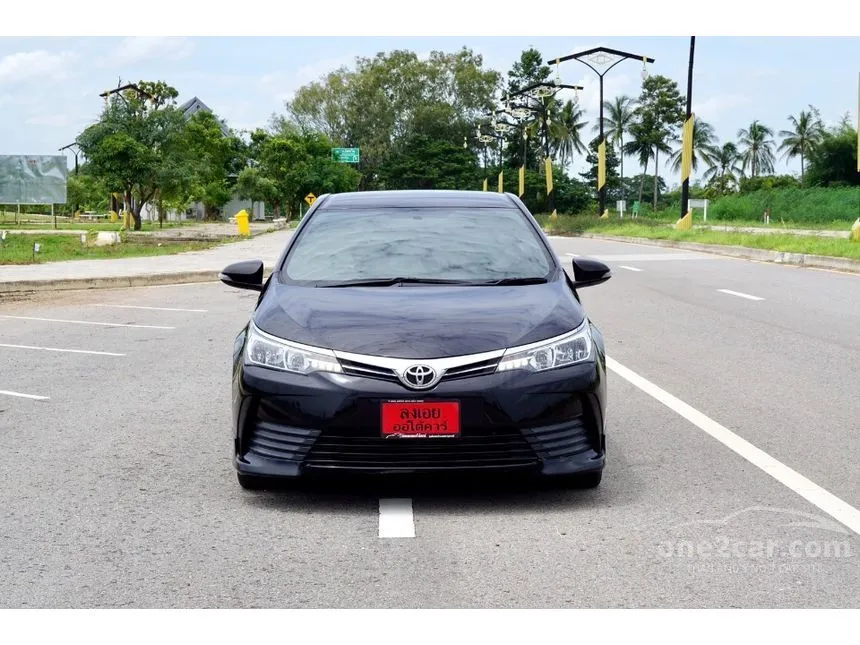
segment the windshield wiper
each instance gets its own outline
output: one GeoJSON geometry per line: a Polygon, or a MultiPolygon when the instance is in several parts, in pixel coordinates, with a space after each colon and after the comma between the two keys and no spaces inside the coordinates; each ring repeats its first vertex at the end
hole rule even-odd
{"type": "Polygon", "coordinates": [[[476,284],[472,282],[464,280],[452,280],[423,278],[396,277],[392,278],[357,279],[331,284],[318,285],[318,286],[332,288],[364,286],[372,287],[381,286],[392,286],[406,284],[450,285],[465,285],[476,284]]]}
{"type": "Polygon", "coordinates": [[[543,277],[520,277],[516,278],[506,278],[475,283],[476,284],[484,286],[520,285],[542,284],[547,283],[547,279],[543,277]]]}

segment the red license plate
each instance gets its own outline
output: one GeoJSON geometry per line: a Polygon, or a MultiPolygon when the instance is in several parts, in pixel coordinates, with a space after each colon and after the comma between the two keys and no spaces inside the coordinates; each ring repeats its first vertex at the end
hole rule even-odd
{"type": "Polygon", "coordinates": [[[460,433],[460,419],[459,402],[440,402],[390,401],[382,403],[382,436],[393,438],[431,438],[436,437],[451,438],[458,437],[460,433]]]}

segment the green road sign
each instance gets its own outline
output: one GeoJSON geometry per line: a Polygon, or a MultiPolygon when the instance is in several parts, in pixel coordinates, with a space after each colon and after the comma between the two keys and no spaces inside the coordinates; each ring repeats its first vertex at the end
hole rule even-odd
{"type": "Polygon", "coordinates": [[[359,148],[332,148],[332,159],[335,161],[345,163],[352,163],[357,164],[360,160],[359,148]]]}

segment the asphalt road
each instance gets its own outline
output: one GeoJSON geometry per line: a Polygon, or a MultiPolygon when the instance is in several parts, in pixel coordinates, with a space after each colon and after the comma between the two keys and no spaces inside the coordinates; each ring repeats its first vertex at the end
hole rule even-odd
{"type": "Polygon", "coordinates": [[[254,296],[216,283],[63,294],[0,304],[0,607],[857,607],[860,603],[860,476],[860,369],[860,277],[742,261],[645,246],[577,239],[553,240],[559,256],[569,265],[570,253],[602,258],[614,269],[612,281],[581,293],[585,305],[606,336],[610,358],[609,461],[601,487],[588,491],[500,488],[245,492],[237,485],[230,462],[230,357],[233,339],[253,308],[254,296]],[[379,499],[404,498],[394,514],[379,499]]]}

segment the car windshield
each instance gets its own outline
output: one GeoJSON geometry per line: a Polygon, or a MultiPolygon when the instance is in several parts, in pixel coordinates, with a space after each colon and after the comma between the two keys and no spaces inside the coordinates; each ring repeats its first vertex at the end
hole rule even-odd
{"type": "Polygon", "coordinates": [[[377,209],[324,209],[314,213],[288,256],[283,272],[286,281],[317,285],[397,279],[396,284],[431,282],[478,283],[509,282],[546,279],[554,268],[551,256],[527,218],[517,208],[381,208],[377,209]]]}

